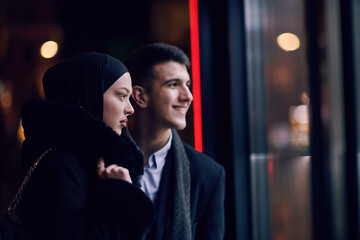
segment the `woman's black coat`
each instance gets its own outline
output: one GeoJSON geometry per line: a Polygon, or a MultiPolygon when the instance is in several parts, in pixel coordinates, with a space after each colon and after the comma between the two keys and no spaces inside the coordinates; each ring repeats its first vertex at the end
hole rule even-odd
{"type": "Polygon", "coordinates": [[[26,139],[23,144],[22,154],[25,170],[27,170],[42,153],[49,148],[54,148],[40,162],[25,190],[21,203],[21,214],[24,226],[33,239],[141,239],[151,224],[154,216],[153,205],[146,195],[138,187],[138,180],[143,171],[143,157],[137,146],[128,138],[119,136],[99,119],[80,108],[63,103],[39,100],[30,102],[24,105],[22,113],[22,118],[26,139]],[[114,179],[98,180],[96,173],[97,157],[103,157],[106,165],[115,164],[128,168],[134,184],[114,179]]]}

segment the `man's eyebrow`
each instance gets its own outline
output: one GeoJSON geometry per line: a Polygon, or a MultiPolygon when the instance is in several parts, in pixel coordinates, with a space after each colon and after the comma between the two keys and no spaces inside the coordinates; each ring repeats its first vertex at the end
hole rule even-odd
{"type": "Polygon", "coordinates": [[[172,78],[167,80],[162,84],[165,85],[171,82],[180,82],[181,80],[177,78],[172,78]]]}
{"type": "MultiPolygon", "coordinates": [[[[171,82],[179,82],[183,81],[178,78],[172,78],[167,80],[162,84],[165,85],[171,82]]],[[[189,82],[191,83],[192,82],[191,79],[189,79],[185,81],[186,83],[189,82]]]]}

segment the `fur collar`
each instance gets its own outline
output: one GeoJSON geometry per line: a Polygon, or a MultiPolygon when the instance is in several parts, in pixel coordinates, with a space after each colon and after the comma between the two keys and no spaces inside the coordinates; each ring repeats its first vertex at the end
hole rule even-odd
{"type": "Polygon", "coordinates": [[[22,124],[24,128],[25,138],[23,145],[22,153],[26,170],[41,152],[50,147],[69,153],[77,157],[86,168],[93,164],[98,157],[103,157],[106,165],[117,164],[130,170],[129,171],[134,184],[138,185],[139,176],[143,174],[143,168],[144,162],[142,152],[131,139],[125,136],[119,136],[101,120],[95,117],[79,107],[72,105],[53,101],[35,100],[24,104],[22,111],[22,124]]]}

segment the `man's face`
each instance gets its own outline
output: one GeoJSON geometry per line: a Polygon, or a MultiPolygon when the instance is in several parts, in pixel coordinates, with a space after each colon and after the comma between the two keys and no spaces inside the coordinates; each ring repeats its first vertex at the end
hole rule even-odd
{"type": "Polygon", "coordinates": [[[159,64],[154,66],[154,78],[151,92],[149,94],[149,107],[155,124],[161,128],[174,128],[177,130],[183,130],[186,126],[186,114],[193,99],[192,95],[189,88],[191,83],[190,77],[188,73],[185,65],[172,61],[159,64]]]}

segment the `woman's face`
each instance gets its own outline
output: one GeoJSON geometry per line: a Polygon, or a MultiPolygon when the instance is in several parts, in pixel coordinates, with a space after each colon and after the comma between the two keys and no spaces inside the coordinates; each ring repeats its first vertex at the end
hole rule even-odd
{"type": "Polygon", "coordinates": [[[106,90],[103,97],[104,99],[103,121],[114,130],[117,134],[121,135],[122,128],[127,127],[127,116],[133,114],[134,110],[130,102],[130,98],[132,91],[132,86],[130,74],[127,72],[120,77],[110,88],[106,90]]]}

